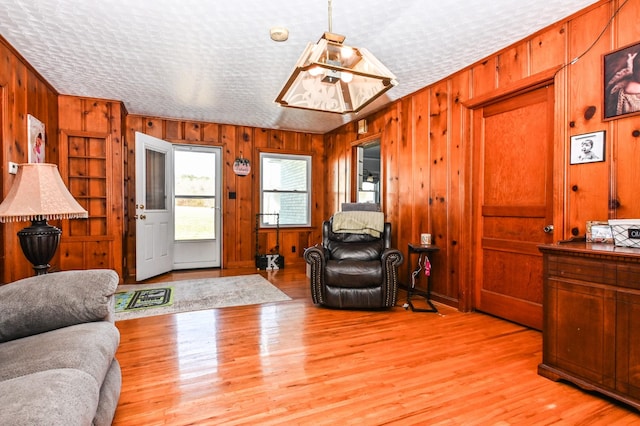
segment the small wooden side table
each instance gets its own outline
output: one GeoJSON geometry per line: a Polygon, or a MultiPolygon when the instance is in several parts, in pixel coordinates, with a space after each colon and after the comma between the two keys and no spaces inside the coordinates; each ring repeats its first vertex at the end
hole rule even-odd
{"type": "Polygon", "coordinates": [[[423,265],[429,255],[439,251],[439,247],[432,245],[426,245],[410,243],[408,245],[407,259],[409,266],[411,263],[411,259],[412,255],[418,255],[418,259],[416,267],[413,271],[409,268],[409,272],[407,288],[407,300],[404,306],[405,309],[411,308],[412,311],[417,312],[439,312],[430,299],[431,283],[431,279],[430,275],[426,277],[426,291],[416,289],[416,280],[423,270],[423,265]],[[411,298],[415,295],[425,297],[426,301],[431,308],[432,309],[427,309],[415,308],[412,303],[411,298]]]}

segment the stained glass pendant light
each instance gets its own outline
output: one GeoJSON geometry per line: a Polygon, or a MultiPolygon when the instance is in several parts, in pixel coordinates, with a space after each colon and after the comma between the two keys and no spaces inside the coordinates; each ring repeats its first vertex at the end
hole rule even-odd
{"type": "Polygon", "coordinates": [[[367,49],[347,46],[343,44],[345,37],[331,32],[332,1],[328,0],[329,22],[329,31],[324,33],[317,43],[309,43],[296,64],[293,71],[275,101],[282,106],[343,114],[359,111],[397,84],[396,77],[376,58],[367,49]]]}

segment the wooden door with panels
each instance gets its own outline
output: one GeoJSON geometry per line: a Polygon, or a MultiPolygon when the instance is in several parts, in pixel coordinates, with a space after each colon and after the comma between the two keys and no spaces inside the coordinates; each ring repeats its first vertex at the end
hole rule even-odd
{"type": "Polygon", "coordinates": [[[552,84],[500,99],[474,109],[473,116],[474,146],[474,173],[475,305],[476,309],[537,329],[542,329],[542,256],[537,248],[539,244],[552,242],[553,221],[553,166],[554,92],[552,84]]]}

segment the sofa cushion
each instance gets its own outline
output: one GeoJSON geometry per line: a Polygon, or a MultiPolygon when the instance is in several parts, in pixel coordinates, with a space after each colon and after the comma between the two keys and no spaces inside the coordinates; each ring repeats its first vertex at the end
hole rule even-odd
{"type": "Polygon", "coordinates": [[[120,279],[115,271],[102,269],[97,270],[66,271],[31,277],[0,286],[0,342],[11,340],[67,326],[91,321],[112,320],[114,299],[113,295],[120,279]]]}
{"type": "Polygon", "coordinates": [[[91,425],[98,405],[99,387],[95,380],[87,373],[72,369],[52,369],[14,378],[0,382],[0,424],[16,426],[49,425],[91,425]]]}
{"type": "Polygon", "coordinates": [[[0,344],[0,380],[5,380],[49,369],[72,368],[81,370],[93,377],[98,386],[102,383],[115,355],[119,342],[119,332],[113,323],[103,321],[80,324],[55,330],[45,333],[14,340],[0,344]]]}

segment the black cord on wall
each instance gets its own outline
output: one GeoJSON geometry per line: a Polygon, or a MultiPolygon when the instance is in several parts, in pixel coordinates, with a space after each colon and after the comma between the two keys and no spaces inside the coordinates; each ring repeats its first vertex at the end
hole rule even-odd
{"type": "Polygon", "coordinates": [[[598,42],[609,28],[613,21],[620,11],[626,4],[630,0],[624,0],[624,2],[618,6],[618,7],[614,12],[602,30],[590,46],[568,63],[563,65],[560,69],[558,69],[554,75],[554,78],[561,71],[565,68],[576,63],[592,49],[598,42]]]}

